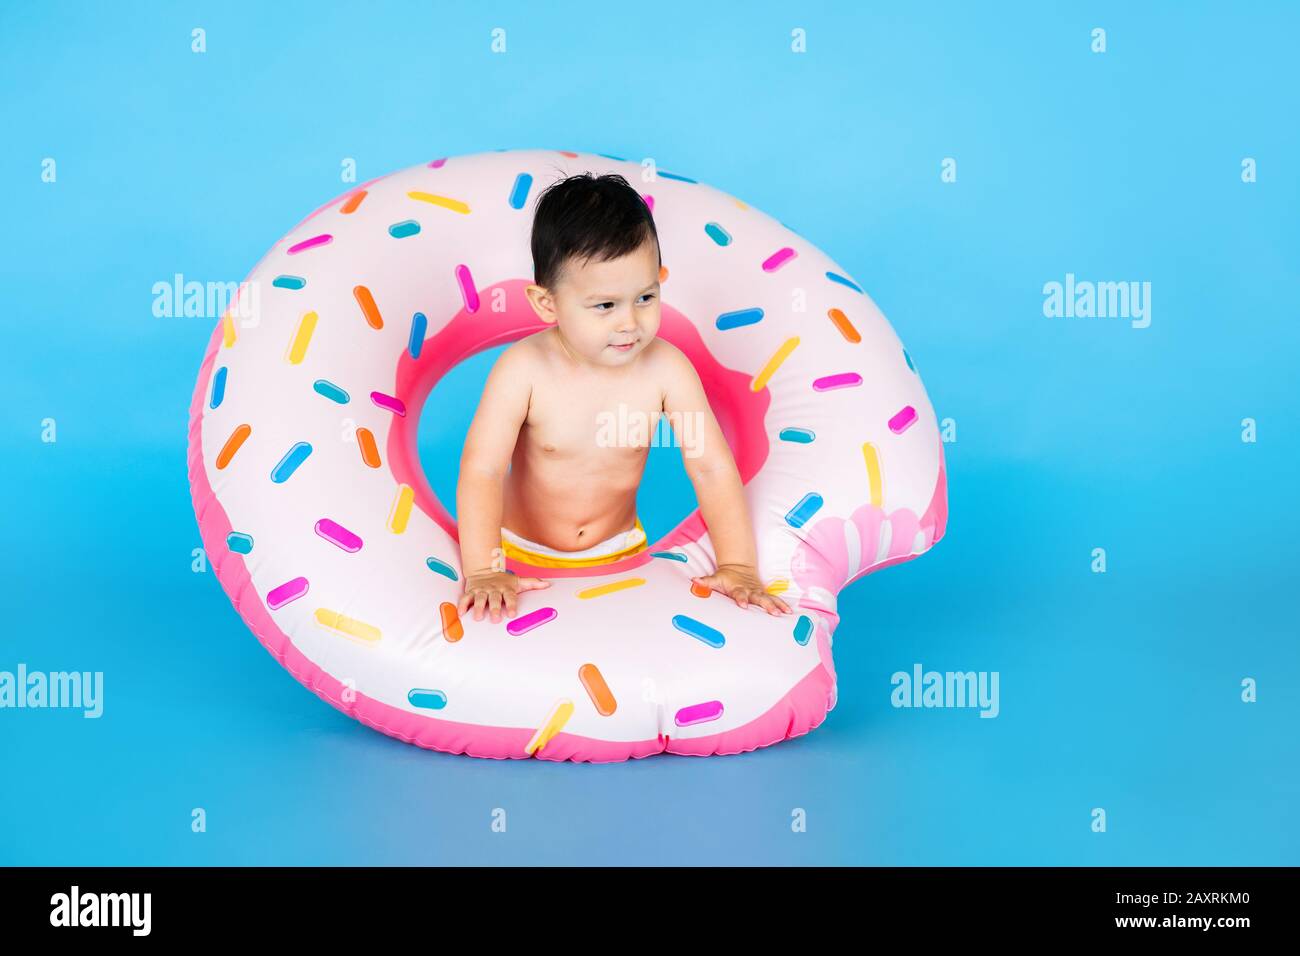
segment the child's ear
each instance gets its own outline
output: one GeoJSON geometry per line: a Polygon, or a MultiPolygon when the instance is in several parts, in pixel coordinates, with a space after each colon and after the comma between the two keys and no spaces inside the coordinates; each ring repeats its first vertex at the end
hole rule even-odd
{"type": "Polygon", "coordinates": [[[557,321],[553,298],[548,290],[537,284],[526,285],[525,292],[530,304],[541,320],[548,324],[553,324],[557,321]]]}

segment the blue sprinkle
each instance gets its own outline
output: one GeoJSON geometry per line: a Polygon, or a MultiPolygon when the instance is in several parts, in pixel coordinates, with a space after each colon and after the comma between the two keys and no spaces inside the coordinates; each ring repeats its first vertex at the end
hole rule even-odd
{"type": "Polygon", "coordinates": [[[717,245],[725,247],[731,243],[732,239],[731,235],[722,227],[718,223],[710,222],[705,225],[705,232],[717,245]]]}
{"type": "Polygon", "coordinates": [[[312,446],[305,442],[296,442],[271,472],[271,480],[276,483],[282,483],[288,479],[312,452],[312,446]]]}
{"type": "Polygon", "coordinates": [[[412,689],[408,694],[408,701],[412,706],[421,708],[439,710],[443,709],[447,703],[447,697],[442,691],[425,689],[412,689]]]}
{"type": "Polygon", "coordinates": [[[418,222],[414,220],[407,220],[390,225],[388,230],[390,235],[394,238],[400,239],[415,235],[419,233],[421,228],[418,222]]]}
{"type": "Polygon", "coordinates": [[[686,555],[676,552],[651,552],[651,557],[667,559],[682,562],[686,562],[688,559],[686,555]]]}
{"type": "Polygon", "coordinates": [[[434,557],[430,557],[426,559],[426,563],[430,570],[442,575],[453,581],[459,580],[454,569],[448,564],[434,557]]]}
{"type": "Polygon", "coordinates": [[[798,644],[806,646],[814,630],[813,623],[809,617],[805,615],[801,615],[796,624],[792,635],[798,644]]]}
{"type": "Polygon", "coordinates": [[[608,154],[599,153],[595,155],[621,162],[625,162],[629,161],[621,157],[608,154]]]}
{"type": "Polygon", "coordinates": [[[716,327],[720,330],[726,330],[759,322],[764,316],[764,311],[760,308],[747,309],[729,312],[719,315],[716,321],[716,327]]]}
{"type": "Polygon", "coordinates": [[[245,533],[231,531],[227,536],[227,545],[230,551],[239,554],[246,554],[250,553],[253,547],[253,540],[251,536],[245,533]]]}
{"type": "Polygon", "coordinates": [[[792,427],[782,429],[779,435],[780,440],[790,442],[807,444],[813,442],[815,438],[815,434],[811,429],[792,427]]]}
{"type": "Polygon", "coordinates": [[[915,373],[916,371],[913,361],[910,356],[910,355],[905,348],[903,352],[905,359],[910,370],[915,373]]]}
{"type": "Polygon", "coordinates": [[[305,278],[288,275],[281,275],[275,278],[272,284],[274,287],[292,290],[299,290],[305,287],[306,282],[305,278]]]}
{"type": "Polygon", "coordinates": [[[660,170],[657,175],[662,178],[690,183],[695,183],[698,181],[687,177],[666,172],[660,170]]]}
{"type": "Polygon", "coordinates": [[[324,379],[319,379],[314,383],[313,387],[316,392],[329,399],[339,404],[347,404],[350,400],[348,393],[340,387],[324,379]]]}
{"type": "Polygon", "coordinates": [[[418,359],[420,355],[424,341],[427,325],[427,320],[424,314],[418,312],[413,315],[410,334],[408,342],[408,350],[413,359],[418,359]]]}
{"type": "Polygon", "coordinates": [[[532,174],[520,173],[516,178],[508,200],[511,207],[515,209],[522,209],[526,202],[533,180],[532,174]]]}
{"type": "Polygon", "coordinates": [[[680,631],[698,639],[711,647],[720,648],[725,645],[725,637],[721,632],[686,615],[678,614],[672,618],[672,625],[680,631]]]}
{"type": "Polygon", "coordinates": [[[823,505],[823,497],[813,491],[804,495],[802,499],[785,515],[785,521],[794,528],[802,527],[823,505]]]}
{"type": "Polygon", "coordinates": [[[212,394],[210,404],[211,409],[217,408],[223,401],[227,377],[227,367],[223,366],[218,369],[213,378],[212,394]]]}
{"type": "Polygon", "coordinates": [[[833,272],[827,271],[825,274],[828,279],[846,286],[860,293],[864,292],[858,285],[849,279],[833,272]]]}

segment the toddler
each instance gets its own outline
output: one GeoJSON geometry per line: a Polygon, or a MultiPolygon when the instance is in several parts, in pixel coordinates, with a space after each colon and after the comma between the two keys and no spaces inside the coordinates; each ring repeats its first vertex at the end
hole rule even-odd
{"type": "Polygon", "coordinates": [[[683,447],[683,460],[717,556],[716,572],[692,579],[748,607],[753,604],[772,614],[793,613],[783,600],[766,592],[757,574],[755,542],[737,468],[693,366],[679,349],[659,337],[661,257],[654,220],[643,199],[622,176],[584,173],[555,182],[538,196],[531,236],[535,283],[525,289],[531,306],[548,327],[507,347],[493,367],[467,437],[460,464],[457,504],[464,590],[457,607],[462,615],[472,606],[475,620],[516,616],[518,593],[550,586],[550,581],[506,572],[505,556],[539,567],[585,567],[617,561],[647,548],[646,534],[636,511],[636,495],[658,418],[667,417],[683,447]],[[649,421],[636,435],[609,435],[609,423],[649,421]]]}

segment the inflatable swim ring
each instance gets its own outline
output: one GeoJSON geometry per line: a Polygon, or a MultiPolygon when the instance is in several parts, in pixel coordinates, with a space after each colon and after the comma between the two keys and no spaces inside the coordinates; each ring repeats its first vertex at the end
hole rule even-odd
{"type": "Polygon", "coordinates": [[[609,762],[664,752],[695,755],[738,753],[803,734],[820,725],[837,699],[831,647],[838,591],[864,574],[921,555],[943,535],[947,518],[944,457],[935,417],[912,360],[881,313],[844,269],[774,219],[711,186],[661,170],[647,182],[638,163],[594,155],[538,150],[493,152],[434,160],[360,185],[314,211],[265,254],[214,331],[200,368],[190,412],[189,475],[202,541],[222,586],[251,630],[279,662],[322,699],[374,729],[425,748],[484,757],[609,762]],[[598,568],[544,569],[509,561],[509,571],[549,578],[552,588],[523,593],[516,618],[477,621],[454,613],[462,584],[455,522],[434,495],[420,467],[416,444],[418,418],[434,383],[466,357],[542,329],[523,292],[532,275],[530,198],[555,179],[583,171],[620,173],[642,192],[655,217],[664,258],[661,335],[691,357],[736,459],[754,521],[761,578],[797,612],[776,617],[716,594],[693,594],[690,578],[714,571],[714,551],[698,510],[645,552],[598,568]]]}

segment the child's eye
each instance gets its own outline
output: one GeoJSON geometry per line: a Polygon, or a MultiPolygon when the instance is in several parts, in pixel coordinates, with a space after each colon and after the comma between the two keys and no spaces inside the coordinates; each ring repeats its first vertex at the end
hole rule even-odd
{"type": "Polygon", "coordinates": [[[594,306],[598,311],[607,311],[606,306],[612,307],[614,303],[610,302],[606,302],[604,303],[599,303],[594,306]]]}
{"type": "Polygon", "coordinates": [[[640,298],[647,300],[653,299],[656,296],[652,293],[646,293],[640,298]]]}

